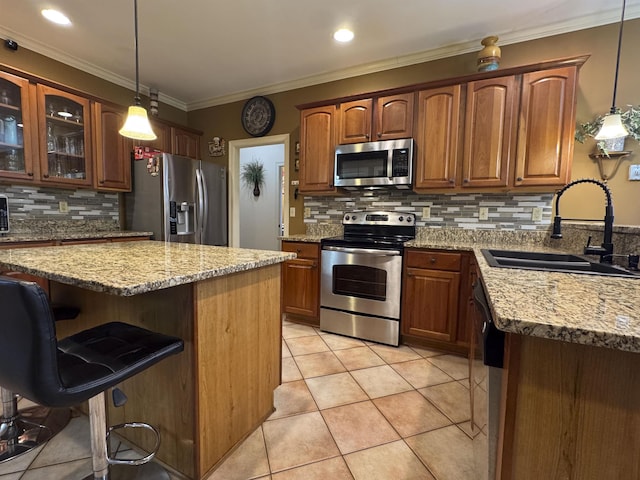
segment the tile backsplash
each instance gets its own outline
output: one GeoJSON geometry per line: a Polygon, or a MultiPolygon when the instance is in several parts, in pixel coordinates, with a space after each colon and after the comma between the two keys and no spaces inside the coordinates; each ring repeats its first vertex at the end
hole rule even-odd
{"type": "Polygon", "coordinates": [[[310,217],[303,219],[308,226],[315,224],[340,224],[344,213],[356,210],[388,210],[415,213],[418,227],[423,227],[501,230],[547,230],[551,222],[553,193],[535,194],[489,194],[485,193],[421,195],[398,190],[385,190],[373,192],[363,191],[352,191],[348,195],[337,197],[305,197],[304,207],[310,209],[310,217]],[[532,217],[536,206],[541,210],[541,220],[533,221],[532,217]],[[484,207],[488,213],[488,220],[480,220],[479,210],[484,207]],[[430,213],[429,218],[423,218],[423,207],[429,207],[430,213]]]}
{"type": "Polygon", "coordinates": [[[109,225],[111,229],[119,230],[119,202],[117,193],[106,193],[89,190],[69,190],[45,187],[9,185],[0,187],[0,193],[6,195],[9,200],[9,210],[11,226],[11,230],[16,233],[29,230],[31,226],[49,223],[74,223],[85,226],[90,223],[109,225]],[[60,212],[59,201],[67,202],[68,212],[60,212]]]}

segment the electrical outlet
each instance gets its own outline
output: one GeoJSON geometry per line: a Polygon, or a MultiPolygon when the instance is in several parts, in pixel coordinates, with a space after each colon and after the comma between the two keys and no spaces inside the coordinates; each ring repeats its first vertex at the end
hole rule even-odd
{"type": "Polygon", "coordinates": [[[629,180],[640,180],[640,165],[630,165],[629,168],[629,180]]]}
{"type": "Polygon", "coordinates": [[[488,207],[480,207],[479,210],[479,220],[488,220],[488,207]]]}
{"type": "Polygon", "coordinates": [[[427,207],[423,207],[422,212],[422,218],[423,220],[430,219],[431,214],[430,213],[431,207],[429,206],[425,206],[427,207]]]}
{"type": "Polygon", "coordinates": [[[543,211],[542,207],[534,207],[532,210],[532,221],[537,222],[541,221],[542,219],[542,211],[543,211]]]}
{"type": "Polygon", "coordinates": [[[292,218],[296,216],[296,208],[294,207],[290,207],[290,209],[289,214],[291,218],[292,216],[292,218]]]}
{"type": "Polygon", "coordinates": [[[59,201],[59,212],[62,213],[68,213],[69,211],[68,203],[65,201],[59,201]]]}
{"type": "Polygon", "coordinates": [[[311,216],[311,208],[309,207],[305,207],[304,210],[304,218],[310,218],[311,216]]]}

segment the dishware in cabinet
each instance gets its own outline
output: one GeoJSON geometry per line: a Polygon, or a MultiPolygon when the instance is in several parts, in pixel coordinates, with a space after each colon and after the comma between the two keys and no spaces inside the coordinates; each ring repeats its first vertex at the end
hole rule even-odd
{"type": "Polygon", "coordinates": [[[47,86],[37,84],[37,98],[39,130],[40,164],[42,181],[46,183],[67,184],[81,186],[91,186],[93,181],[91,140],[90,103],[88,99],[47,86]]]}
{"type": "Polygon", "coordinates": [[[35,127],[34,116],[31,109],[36,107],[30,94],[29,81],[5,72],[0,72],[0,177],[4,178],[31,181],[37,176],[37,163],[34,159],[37,148],[35,141],[36,137],[34,133],[35,127]]]}

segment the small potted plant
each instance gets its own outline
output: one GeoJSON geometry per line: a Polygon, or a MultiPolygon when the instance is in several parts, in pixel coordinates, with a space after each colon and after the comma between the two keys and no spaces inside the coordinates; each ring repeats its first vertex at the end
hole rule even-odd
{"type": "MultiPolygon", "coordinates": [[[[629,105],[628,109],[624,111],[618,109],[617,113],[620,113],[622,123],[630,134],[628,135],[640,143],[640,106],[635,106],[629,105]]],[[[578,124],[575,134],[575,140],[582,143],[589,137],[595,137],[601,128],[605,115],[600,115],[591,121],[578,124]]],[[[625,137],[597,142],[597,148],[606,155],[610,152],[620,151],[624,150],[624,143],[625,137]]]]}
{"type": "Polygon", "coordinates": [[[252,160],[254,161],[244,164],[242,167],[241,178],[246,188],[253,189],[253,195],[257,198],[260,194],[260,188],[264,186],[265,178],[264,165],[257,160],[252,160]]]}

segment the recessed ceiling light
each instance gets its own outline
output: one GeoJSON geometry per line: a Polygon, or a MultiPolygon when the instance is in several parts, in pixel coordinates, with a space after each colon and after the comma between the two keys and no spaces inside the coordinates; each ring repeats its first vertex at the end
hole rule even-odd
{"type": "Polygon", "coordinates": [[[65,15],[57,10],[49,9],[43,9],[41,12],[44,17],[50,21],[60,25],[70,25],[71,23],[70,19],[65,15]]]}
{"type": "Polygon", "coordinates": [[[354,34],[351,30],[342,28],[338,30],[334,33],[333,38],[337,41],[343,43],[349,42],[354,38],[354,34]]]}

